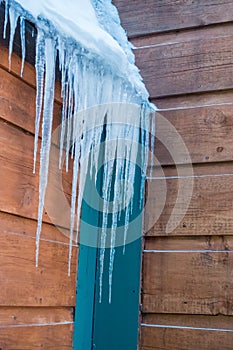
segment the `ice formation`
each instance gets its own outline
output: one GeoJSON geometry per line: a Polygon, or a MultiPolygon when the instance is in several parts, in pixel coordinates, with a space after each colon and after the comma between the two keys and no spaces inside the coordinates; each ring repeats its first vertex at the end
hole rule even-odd
{"type": "Polygon", "coordinates": [[[73,158],[73,174],[70,229],[70,242],[68,272],[70,274],[73,234],[79,230],[75,226],[75,216],[80,217],[85,181],[89,168],[98,170],[100,158],[98,150],[102,150],[103,177],[102,184],[103,205],[100,244],[100,301],[101,297],[109,214],[111,197],[113,192],[112,219],[110,231],[109,299],[111,303],[111,295],[117,228],[121,211],[125,208],[124,251],[127,238],[130,212],[132,212],[133,192],[129,201],[127,197],[128,185],[134,183],[136,165],[140,147],[144,151],[140,152],[142,173],[141,188],[141,206],[142,202],[145,176],[147,166],[150,128],[154,129],[154,119],[151,106],[148,101],[148,94],[134,61],[134,57],[125,32],[121,26],[117,11],[110,0],[42,0],[38,1],[24,0],[0,0],[5,3],[5,21],[3,37],[6,37],[7,22],[10,22],[9,63],[10,67],[15,30],[19,20],[22,51],[22,65],[21,74],[23,74],[26,48],[25,39],[25,20],[34,23],[37,31],[35,64],[36,70],[36,105],[34,159],[34,173],[36,169],[36,163],[40,122],[42,118],[42,139],[40,151],[40,168],[38,222],[36,237],[36,263],[38,267],[40,237],[44,204],[48,175],[53,116],[53,108],[56,62],[58,56],[61,75],[61,86],[63,102],[61,122],[59,167],[61,168],[63,150],[66,149],[66,168],[68,169],[70,154],[73,158]],[[99,148],[104,135],[104,148],[99,148]],[[132,115],[132,104],[137,107],[132,115]],[[103,108],[95,110],[94,106],[103,106],[103,108]],[[91,159],[91,167],[87,160],[91,159]]]}

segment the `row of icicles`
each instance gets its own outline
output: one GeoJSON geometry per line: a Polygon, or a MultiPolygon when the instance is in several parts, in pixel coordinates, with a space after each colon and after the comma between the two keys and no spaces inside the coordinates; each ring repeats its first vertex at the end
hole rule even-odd
{"type": "MultiPolygon", "coordinates": [[[[109,301],[111,303],[114,262],[118,224],[124,210],[124,216],[123,253],[127,242],[127,234],[130,224],[130,216],[133,210],[135,173],[137,164],[140,164],[141,174],[140,201],[138,205],[142,207],[145,176],[148,162],[148,156],[149,144],[154,145],[154,117],[146,102],[144,105],[135,92],[134,88],[120,77],[114,75],[110,68],[94,57],[88,57],[85,50],[78,46],[74,47],[66,43],[63,37],[57,33],[53,36],[43,28],[39,20],[36,24],[37,31],[35,64],[36,72],[36,106],[34,152],[34,173],[36,169],[36,164],[39,133],[42,119],[42,138],[40,152],[40,165],[38,223],[36,235],[36,265],[38,267],[40,239],[42,220],[49,169],[50,150],[52,139],[53,111],[56,65],[56,59],[58,54],[61,77],[61,94],[63,102],[60,131],[60,156],[58,165],[61,170],[63,163],[63,154],[65,149],[65,165],[68,172],[69,158],[73,158],[73,169],[72,192],[70,216],[70,236],[68,266],[68,272],[70,276],[73,238],[75,233],[75,245],[78,241],[79,221],[74,217],[80,218],[86,178],[89,171],[95,182],[100,167],[103,171],[102,182],[102,202],[103,202],[99,244],[99,255],[100,283],[99,300],[102,301],[103,274],[108,235],[110,235],[108,246],[110,250],[109,277],[109,301]],[[111,223],[109,228],[109,218],[111,212],[111,223]],[[150,142],[149,135],[150,129],[152,137],[150,142]]],[[[21,76],[23,72],[26,52],[25,37],[25,12],[23,15],[6,1],[5,6],[5,20],[3,37],[6,38],[7,23],[10,22],[9,59],[9,69],[11,65],[11,58],[16,27],[19,21],[22,51],[22,61],[21,76]]]]}

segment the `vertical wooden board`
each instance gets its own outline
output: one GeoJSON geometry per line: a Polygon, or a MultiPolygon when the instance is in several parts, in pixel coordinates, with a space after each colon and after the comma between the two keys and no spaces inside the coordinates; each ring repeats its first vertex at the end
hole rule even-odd
{"type": "Polygon", "coordinates": [[[198,27],[210,24],[221,23],[232,21],[233,13],[233,4],[227,0],[217,1],[208,0],[201,2],[197,0],[191,1],[179,0],[181,1],[165,0],[147,0],[142,2],[141,0],[132,1],[118,0],[114,0],[114,3],[117,7],[119,11],[123,26],[130,37],[143,35],[157,32],[157,33],[185,28],[198,27]]]}
{"type": "Polygon", "coordinates": [[[143,311],[146,312],[195,314],[208,314],[213,315],[218,314],[233,315],[233,300],[231,291],[233,287],[232,281],[233,269],[233,253],[228,252],[224,253],[190,253],[145,253],[143,259],[143,311]]]}
{"type": "MultiPolygon", "coordinates": [[[[95,300],[94,319],[93,348],[99,349],[126,350],[130,349],[136,350],[138,343],[138,333],[140,293],[142,237],[142,210],[139,205],[140,201],[141,170],[138,165],[135,174],[134,185],[135,191],[134,191],[132,211],[129,216],[129,223],[125,251],[123,254],[124,240],[125,211],[121,215],[121,219],[117,222],[118,226],[116,232],[116,240],[117,244],[115,249],[114,262],[112,274],[112,284],[111,289],[109,277],[111,272],[110,268],[111,264],[110,256],[111,252],[110,248],[111,226],[107,229],[107,240],[108,244],[105,255],[102,284],[102,299],[101,303],[99,302],[100,282],[100,270],[99,261],[97,264],[96,287],[95,300]],[[108,301],[111,294],[111,303],[108,301]]],[[[100,214],[100,227],[102,227],[101,223],[102,218],[100,214]]],[[[98,256],[100,261],[100,248],[98,256]]],[[[137,164],[141,164],[139,159],[137,164]]],[[[112,217],[109,222],[111,223],[112,217]]]]}
{"type": "MultiPolygon", "coordinates": [[[[78,276],[76,294],[76,306],[73,341],[73,346],[74,350],[91,350],[93,343],[94,314],[94,310],[96,287],[97,254],[98,255],[97,251],[99,228],[99,218],[100,214],[99,210],[100,204],[100,199],[98,195],[96,197],[96,188],[98,191],[101,187],[101,182],[102,176],[97,176],[96,182],[88,175],[86,179],[82,207],[80,230],[80,238],[78,270],[78,276]]],[[[99,163],[102,159],[102,155],[100,155],[99,163]]],[[[89,170],[86,174],[90,174],[89,170]]]]}
{"type": "Polygon", "coordinates": [[[106,252],[105,266],[103,280],[103,300],[99,304],[99,274],[97,274],[96,302],[95,309],[95,316],[94,343],[96,349],[129,350],[137,350],[138,333],[139,311],[140,268],[141,266],[141,252],[142,242],[139,238],[138,240],[126,246],[126,252],[124,256],[122,252],[122,247],[117,247],[115,253],[115,262],[113,274],[112,297],[112,301],[110,305],[108,299],[109,287],[108,283],[109,277],[109,248],[106,252]]]}
{"type": "MultiPolygon", "coordinates": [[[[123,251],[125,214],[123,212],[116,231],[116,236],[115,261],[112,274],[112,284],[111,303],[109,303],[109,293],[110,289],[109,285],[110,267],[110,248],[111,226],[112,218],[109,214],[109,226],[107,230],[106,244],[104,264],[102,284],[102,301],[99,300],[100,292],[100,248],[102,245],[100,236],[102,231],[103,209],[100,195],[102,190],[101,186],[103,179],[103,166],[100,170],[97,179],[97,183],[88,177],[85,189],[85,193],[83,203],[81,228],[80,233],[80,248],[77,293],[77,314],[75,318],[74,349],[81,349],[85,350],[98,349],[136,349],[138,342],[139,295],[140,283],[141,255],[142,244],[141,239],[142,234],[141,215],[141,210],[138,205],[140,201],[140,170],[138,166],[135,177],[136,188],[134,196],[133,210],[130,215],[126,249],[123,255],[123,251]],[[122,316],[125,312],[126,309],[127,311],[123,319],[122,316]]],[[[102,152],[100,152],[99,163],[103,165],[102,152]]]]}

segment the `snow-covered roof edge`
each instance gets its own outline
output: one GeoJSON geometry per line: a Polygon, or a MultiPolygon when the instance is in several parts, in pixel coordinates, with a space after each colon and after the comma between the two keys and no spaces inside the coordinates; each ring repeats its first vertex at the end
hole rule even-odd
{"type": "Polygon", "coordinates": [[[91,61],[93,57],[98,64],[108,68],[115,75],[122,78],[132,91],[134,89],[135,99],[135,103],[137,97],[137,103],[147,103],[149,95],[138,69],[135,64],[135,58],[132,50],[132,46],[128,41],[126,33],[121,26],[119,16],[116,7],[108,0],[103,1],[95,0],[80,0],[76,1],[68,0],[40,0],[35,1],[25,0],[0,0],[0,2],[5,2],[6,6],[12,6],[20,16],[35,24],[37,28],[42,29],[46,34],[63,43],[66,47],[86,55],[91,61]]]}

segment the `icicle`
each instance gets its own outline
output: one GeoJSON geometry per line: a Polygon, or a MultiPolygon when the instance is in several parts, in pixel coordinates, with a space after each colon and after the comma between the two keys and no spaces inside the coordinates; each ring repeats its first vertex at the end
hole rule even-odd
{"type": "Polygon", "coordinates": [[[38,217],[38,225],[36,235],[36,266],[38,266],[39,250],[40,235],[42,226],[42,220],[44,204],[45,195],[47,184],[49,164],[49,157],[51,141],[53,114],[54,89],[55,79],[55,61],[56,57],[55,50],[55,43],[52,39],[46,38],[45,41],[45,57],[46,75],[45,80],[44,103],[43,119],[42,128],[42,141],[40,153],[40,173],[39,194],[38,217]]]}
{"type": "Polygon", "coordinates": [[[69,165],[70,151],[71,144],[72,138],[71,140],[72,130],[73,110],[73,87],[74,83],[73,68],[72,56],[71,56],[69,69],[68,74],[68,105],[67,122],[67,126],[66,145],[66,169],[67,173],[69,169],[69,165]]]}
{"type": "Polygon", "coordinates": [[[59,64],[61,72],[61,97],[63,98],[62,115],[61,123],[60,140],[60,146],[59,165],[59,169],[63,168],[62,167],[62,159],[64,150],[65,134],[67,126],[68,101],[69,84],[68,79],[68,69],[70,62],[71,55],[69,54],[69,50],[66,50],[62,41],[60,37],[58,40],[59,64]]]}
{"type": "Polygon", "coordinates": [[[86,131],[86,127],[85,123],[88,121],[83,118],[85,115],[86,117],[85,112],[84,112],[83,117],[81,117],[77,126],[78,130],[79,128],[79,133],[80,137],[79,138],[81,152],[80,150],[80,169],[79,188],[78,199],[77,212],[77,216],[79,219],[81,212],[81,208],[83,196],[85,185],[86,177],[88,169],[89,159],[90,150],[90,146],[89,142],[91,138],[90,137],[90,133],[89,135],[86,131]]]}
{"type": "Polygon", "coordinates": [[[8,21],[9,11],[9,1],[7,0],[5,0],[5,15],[4,24],[3,39],[6,39],[6,33],[8,21]]]}
{"type": "Polygon", "coordinates": [[[103,274],[104,270],[104,264],[106,245],[107,232],[108,220],[109,210],[109,206],[111,191],[112,180],[114,164],[114,160],[110,160],[110,161],[105,163],[104,171],[103,188],[104,204],[103,208],[102,229],[101,235],[100,250],[100,259],[99,257],[100,265],[100,272],[99,283],[100,287],[99,292],[99,301],[101,304],[102,298],[103,274]]]}
{"type": "Polygon", "coordinates": [[[123,249],[123,255],[125,255],[126,248],[126,244],[127,236],[129,225],[129,220],[130,208],[128,205],[125,211],[125,219],[124,234],[123,249]]]}
{"type": "Polygon", "coordinates": [[[115,175],[114,192],[113,207],[112,222],[111,233],[110,252],[109,273],[109,304],[111,304],[112,296],[112,292],[113,272],[114,267],[115,251],[116,232],[117,228],[118,209],[119,207],[119,184],[121,168],[122,160],[118,158],[122,154],[118,154],[118,150],[117,149],[116,158],[116,171],[115,175]]]}
{"type": "Polygon", "coordinates": [[[59,169],[63,168],[62,167],[62,158],[64,150],[64,145],[65,133],[67,121],[67,117],[68,99],[68,83],[66,82],[64,82],[64,86],[62,89],[64,92],[63,104],[62,109],[62,118],[60,136],[60,146],[59,165],[59,169]]]}
{"type": "Polygon", "coordinates": [[[17,23],[19,15],[12,6],[9,9],[10,27],[10,33],[9,50],[9,70],[11,70],[11,58],[13,50],[13,43],[15,34],[16,26],[17,28],[17,23]]]}
{"type": "MultiPolygon", "coordinates": [[[[150,118],[148,94],[141,80],[138,69],[134,65],[134,56],[128,43],[125,33],[121,27],[117,11],[112,6],[110,0],[106,6],[100,1],[89,2],[90,7],[94,5],[99,22],[93,24],[98,32],[96,37],[101,36],[100,45],[93,36],[93,42],[88,28],[82,28],[76,27],[77,31],[73,30],[75,23],[72,16],[63,26],[61,13],[53,22],[46,13],[51,14],[50,8],[41,11],[39,3],[34,7],[29,1],[26,9],[21,8],[21,2],[17,3],[13,1],[5,0],[5,17],[3,37],[6,38],[8,19],[10,24],[9,61],[9,70],[11,66],[11,57],[13,49],[13,42],[19,15],[20,17],[20,32],[22,51],[21,77],[23,73],[26,52],[25,31],[25,19],[35,22],[37,31],[36,52],[36,108],[33,173],[36,169],[38,142],[42,110],[43,110],[42,133],[42,140],[40,152],[40,167],[38,221],[36,236],[36,266],[38,266],[40,238],[43,212],[49,167],[49,159],[52,129],[55,74],[56,46],[59,54],[59,66],[61,73],[61,95],[63,99],[60,138],[59,166],[61,170],[64,152],[66,163],[66,170],[68,171],[70,155],[74,160],[73,165],[72,196],[71,201],[68,273],[70,276],[75,220],[77,216],[77,233],[81,211],[84,190],[88,169],[91,176],[95,169],[95,182],[97,178],[99,166],[103,164],[103,208],[99,263],[100,269],[99,286],[99,300],[102,301],[103,276],[106,250],[108,239],[110,239],[109,288],[109,303],[111,303],[114,266],[118,227],[123,212],[125,216],[123,244],[123,253],[125,253],[130,216],[134,207],[134,184],[139,148],[141,153],[141,168],[140,205],[142,206],[145,177],[148,161],[148,151],[151,143],[151,170],[152,172],[155,123],[154,115],[150,118]],[[136,104],[140,107],[133,117],[130,104],[136,104]],[[101,152],[103,132],[106,132],[104,136],[104,152],[101,152]],[[119,124],[115,123],[123,111],[125,119],[120,118],[119,124]],[[108,221],[111,216],[112,220],[110,229],[108,229],[108,221]],[[121,109],[121,103],[126,103],[128,107],[121,109]],[[90,107],[102,105],[100,110],[90,107]],[[149,138],[149,126],[151,126],[151,138],[149,138]],[[36,10],[40,11],[35,15],[36,10]],[[42,12],[45,18],[41,17],[42,12]]],[[[35,33],[32,29],[32,38],[35,33]]]]}
{"type": "Polygon", "coordinates": [[[23,75],[24,66],[25,60],[26,51],[25,40],[25,21],[24,17],[20,17],[20,31],[21,41],[22,55],[21,72],[21,78],[23,75]]]}
{"type": "MultiPolygon", "coordinates": [[[[149,132],[150,128],[147,126],[150,125],[150,117],[151,111],[147,108],[144,106],[142,106],[142,112],[141,116],[142,120],[142,127],[143,143],[144,151],[143,149],[141,153],[142,155],[141,165],[142,164],[141,178],[140,195],[140,208],[142,208],[144,195],[144,188],[146,175],[148,163],[149,145],[149,132]]],[[[154,141],[153,137],[152,135],[152,140],[154,144],[154,141]]]]}
{"type": "MultiPolygon", "coordinates": [[[[103,189],[102,193],[104,200],[103,212],[102,223],[102,228],[100,240],[100,256],[99,260],[100,264],[100,272],[99,283],[100,287],[99,294],[99,302],[103,301],[102,300],[102,292],[104,264],[105,257],[106,243],[107,234],[108,216],[109,205],[111,193],[112,176],[113,174],[114,160],[116,152],[116,141],[110,143],[112,140],[112,126],[110,122],[111,118],[108,119],[110,111],[106,116],[107,120],[105,142],[105,152],[103,162],[105,162],[104,166],[103,183],[103,189]]],[[[107,90],[111,97],[111,91],[107,90]]],[[[106,94],[105,98],[108,98],[106,94]]],[[[111,79],[113,77],[108,77],[111,79]]]]}
{"type": "Polygon", "coordinates": [[[33,173],[35,173],[36,169],[37,152],[38,146],[38,139],[40,124],[42,108],[43,99],[44,87],[45,62],[45,40],[43,32],[39,29],[37,34],[36,51],[36,60],[35,64],[36,72],[36,110],[35,127],[34,148],[34,160],[33,173]]]}
{"type": "Polygon", "coordinates": [[[155,139],[155,112],[151,113],[151,142],[150,140],[151,144],[151,150],[150,167],[150,177],[152,180],[152,175],[154,163],[154,155],[155,139]]]}
{"type": "MultiPolygon", "coordinates": [[[[75,73],[74,75],[74,79],[73,92],[73,105],[74,109],[72,121],[71,131],[72,135],[71,144],[71,159],[74,159],[75,153],[75,137],[77,121],[77,114],[75,107],[76,109],[77,97],[77,84],[75,84],[75,80],[79,78],[78,77],[75,73]]],[[[77,110],[78,112],[78,109],[77,110]]]]}
{"type": "Polygon", "coordinates": [[[80,143],[76,141],[75,146],[75,157],[73,165],[73,170],[72,189],[71,209],[70,229],[70,236],[68,266],[68,275],[70,276],[71,267],[72,249],[72,245],[74,226],[75,216],[76,202],[77,192],[77,188],[79,172],[80,151],[80,143]]]}

